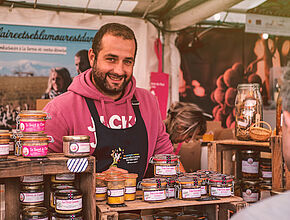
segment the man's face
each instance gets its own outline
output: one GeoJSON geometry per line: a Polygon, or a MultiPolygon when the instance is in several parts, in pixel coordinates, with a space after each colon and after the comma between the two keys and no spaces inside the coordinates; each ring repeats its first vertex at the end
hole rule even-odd
{"type": "Polygon", "coordinates": [[[290,113],[286,111],[283,111],[283,119],[282,134],[283,152],[283,156],[286,164],[288,168],[289,171],[290,169],[290,113]]]}
{"type": "Polygon", "coordinates": [[[57,92],[61,92],[63,89],[64,83],[64,79],[56,72],[52,72],[52,85],[53,89],[57,92]]]}
{"type": "Polygon", "coordinates": [[[77,72],[79,75],[81,72],[79,67],[80,65],[80,57],[76,56],[75,57],[75,64],[77,72]]]}
{"type": "Polygon", "coordinates": [[[115,99],[120,97],[127,84],[128,84],[132,77],[134,64],[135,44],[134,40],[125,40],[121,37],[113,36],[109,34],[105,34],[102,40],[101,45],[101,49],[96,60],[91,51],[89,57],[91,64],[93,59],[93,64],[92,71],[93,81],[96,86],[102,93],[107,95],[115,99]]]}

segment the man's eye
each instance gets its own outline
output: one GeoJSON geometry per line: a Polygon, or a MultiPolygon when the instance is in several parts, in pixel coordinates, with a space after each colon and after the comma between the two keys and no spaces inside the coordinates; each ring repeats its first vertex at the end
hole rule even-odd
{"type": "Polygon", "coordinates": [[[113,58],[107,58],[107,61],[112,62],[113,62],[117,59],[113,58]]]}
{"type": "Polygon", "coordinates": [[[127,65],[132,65],[133,63],[133,61],[131,60],[124,60],[124,63],[127,65]]]}

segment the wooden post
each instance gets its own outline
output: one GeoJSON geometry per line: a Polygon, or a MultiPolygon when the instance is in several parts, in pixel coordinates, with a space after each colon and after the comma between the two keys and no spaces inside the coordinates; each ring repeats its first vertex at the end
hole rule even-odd
{"type": "Polygon", "coordinates": [[[19,198],[20,194],[20,185],[19,178],[6,178],[5,181],[5,219],[13,219],[17,220],[20,219],[20,202],[19,198]]]}
{"type": "Polygon", "coordinates": [[[270,139],[270,143],[272,151],[272,190],[276,191],[280,191],[283,187],[284,189],[283,180],[283,164],[282,145],[282,140],[281,136],[272,136],[270,139]]]}

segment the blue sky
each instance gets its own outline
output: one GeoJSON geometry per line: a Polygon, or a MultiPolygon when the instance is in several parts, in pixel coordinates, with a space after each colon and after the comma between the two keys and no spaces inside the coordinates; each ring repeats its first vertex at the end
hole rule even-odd
{"type": "Polygon", "coordinates": [[[0,76],[13,76],[15,71],[33,72],[35,76],[48,76],[51,68],[56,67],[65,67],[69,70],[72,77],[77,75],[74,63],[74,56],[76,52],[82,49],[90,49],[92,42],[90,41],[98,30],[78,29],[64,28],[44,27],[34,26],[12,25],[0,24],[0,76]],[[43,52],[44,53],[24,52],[2,52],[9,46],[16,47],[20,45],[24,45],[24,47],[43,47],[56,48],[60,47],[66,49],[66,54],[50,54],[43,52]],[[50,39],[47,40],[34,38],[37,35],[42,37],[50,35],[50,39]],[[88,42],[80,42],[81,37],[88,42]],[[24,36],[30,39],[23,39],[24,36]],[[73,37],[77,40],[72,41],[73,37]],[[62,38],[62,41],[57,39],[62,38]]]}

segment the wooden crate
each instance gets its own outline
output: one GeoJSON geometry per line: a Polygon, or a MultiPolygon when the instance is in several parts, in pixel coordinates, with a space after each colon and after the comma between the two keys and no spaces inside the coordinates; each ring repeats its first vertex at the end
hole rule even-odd
{"type": "Polygon", "coordinates": [[[204,201],[194,201],[196,200],[190,201],[184,200],[170,199],[166,201],[158,203],[152,203],[144,202],[139,199],[132,201],[126,202],[126,207],[119,207],[113,208],[106,204],[106,202],[97,202],[98,214],[99,220],[109,220],[107,219],[117,220],[120,212],[140,211],[143,217],[143,219],[152,219],[147,215],[143,216],[144,214],[148,214],[153,210],[165,208],[171,208],[193,206],[202,206],[206,212],[209,220],[225,220],[230,219],[226,216],[228,216],[228,211],[230,210],[234,212],[238,211],[242,207],[246,207],[247,203],[243,201],[243,199],[239,197],[233,196],[234,197],[222,198],[220,200],[204,201]]]}
{"type": "MultiPolygon", "coordinates": [[[[20,205],[19,198],[20,188],[20,184],[19,177],[27,175],[48,175],[54,174],[71,173],[68,169],[66,164],[69,158],[63,156],[63,154],[50,154],[46,157],[41,159],[32,159],[20,157],[13,156],[9,156],[7,161],[0,161],[0,182],[5,184],[5,219],[19,219],[20,205]]],[[[84,219],[96,219],[95,191],[95,157],[88,157],[88,166],[86,170],[79,175],[79,185],[83,195],[83,213],[84,219]]],[[[46,192],[45,199],[46,199],[45,203],[48,204],[48,199],[47,192],[46,192]]],[[[45,176],[45,179],[50,179],[46,176],[45,176]]],[[[45,184],[48,185],[47,181],[45,184]]],[[[46,190],[48,188],[45,186],[46,190]]]]}
{"type": "Polygon", "coordinates": [[[239,179],[240,177],[240,168],[238,165],[240,161],[240,150],[254,150],[262,152],[271,152],[270,146],[269,142],[242,141],[237,140],[224,140],[209,142],[208,145],[208,169],[217,171],[229,175],[233,175],[239,179]],[[232,162],[232,156],[235,154],[236,162],[232,162]]]}
{"type": "Polygon", "coordinates": [[[272,151],[272,189],[273,191],[277,191],[290,190],[290,173],[285,163],[284,163],[282,151],[282,137],[280,136],[272,136],[270,140],[271,147],[272,151]]]}

